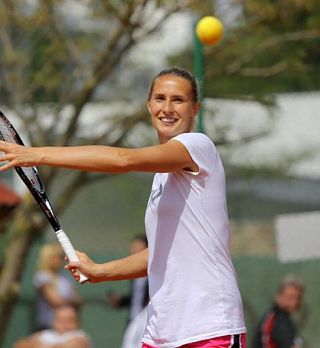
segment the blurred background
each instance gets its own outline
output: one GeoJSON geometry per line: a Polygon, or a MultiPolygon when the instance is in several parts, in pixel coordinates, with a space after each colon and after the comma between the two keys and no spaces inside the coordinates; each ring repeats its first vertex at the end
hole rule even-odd
{"type": "MultiPolygon", "coordinates": [[[[203,104],[200,127],[215,143],[224,162],[228,183],[228,204],[232,231],[231,250],[244,303],[249,342],[258,320],[273,300],[279,282],[286,273],[294,273],[303,280],[306,290],[302,307],[295,318],[304,347],[317,348],[319,343],[320,295],[317,283],[320,275],[319,253],[320,247],[320,179],[320,112],[320,2],[315,0],[219,0],[214,1],[98,0],[5,0],[0,3],[0,108],[12,121],[21,134],[26,144],[41,145],[103,144],[114,146],[143,146],[155,143],[156,138],[149,121],[145,104],[151,79],[162,68],[177,64],[196,73],[202,88],[203,104]],[[215,15],[225,24],[224,40],[213,46],[202,46],[195,37],[194,25],[203,15],[215,15]],[[277,221],[284,218],[289,223],[279,225],[277,221]],[[303,224],[295,223],[297,216],[303,224]],[[310,244],[309,233],[313,236],[310,244]]],[[[39,168],[50,198],[63,226],[76,248],[87,252],[98,262],[128,255],[131,237],[144,232],[144,212],[151,186],[152,176],[144,174],[104,175],[44,168],[39,168]]],[[[10,171],[0,175],[0,347],[9,348],[18,338],[31,334],[35,297],[33,280],[39,250],[44,244],[55,240],[55,236],[14,172],[10,171]]],[[[127,317],[127,309],[116,310],[108,305],[107,294],[111,291],[126,293],[130,290],[128,281],[90,285],[75,285],[82,298],[81,327],[91,335],[94,347],[120,348],[127,317]]]]}

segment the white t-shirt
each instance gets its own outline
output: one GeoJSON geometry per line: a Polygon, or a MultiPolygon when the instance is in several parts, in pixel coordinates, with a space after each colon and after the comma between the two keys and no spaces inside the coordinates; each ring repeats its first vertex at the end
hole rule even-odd
{"type": "Polygon", "coordinates": [[[34,276],[34,284],[37,290],[36,305],[36,324],[37,328],[50,328],[52,324],[54,313],[54,308],[47,301],[43,295],[41,289],[44,285],[56,283],[56,287],[57,291],[62,298],[71,302],[75,297],[75,291],[74,284],[71,278],[66,276],[62,273],[57,274],[56,278],[53,278],[49,272],[45,271],[37,271],[34,276]]]}
{"type": "Polygon", "coordinates": [[[157,173],[154,178],[145,218],[146,231],[148,236],[149,254],[148,273],[150,297],[147,322],[143,342],[161,348],[173,348],[189,343],[226,335],[237,334],[246,332],[243,316],[243,309],[235,272],[229,252],[229,239],[230,235],[226,202],[226,187],[224,170],[219,155],[210,139],[202,133],[185,133],[170,140],[182,142],[199,168],[198,174],[185,171],[170,173],[157,173]]]}
{"type": "Polygon", "coordinates": [[[75,330],[67,332],[61,334],[53,330],[44,330],[39,333],[38,339],[41,344],[50,345],[62,344],[66,343],[72,339],[79,337],[80,338],[84,338],[88,343],[88,348],[91,346],[89,337],[88,337],[84,331],[80,330],[75,330]]]}

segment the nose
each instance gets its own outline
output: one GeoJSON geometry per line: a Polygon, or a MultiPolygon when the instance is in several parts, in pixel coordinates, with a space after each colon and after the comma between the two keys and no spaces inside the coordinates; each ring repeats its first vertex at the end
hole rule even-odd
{"type": "Polygon", "coordinates": [[[167,100],[163,106],[163,110],[164,112],[170,114],[168,113],[172,113],[173,109],[173,104],[169,99],[168,102],[167,100]]]}

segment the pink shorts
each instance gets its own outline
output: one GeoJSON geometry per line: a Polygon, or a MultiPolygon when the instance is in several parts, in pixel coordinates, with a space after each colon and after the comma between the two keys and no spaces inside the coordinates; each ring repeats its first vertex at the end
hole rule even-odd
{"type": "MultiPolygon", "coordinates": [[[[213,338],[196,342],[185,344],[187,345],[180,346],[180,348],[246,348],[246,335],[244,334],[240,334],[238,335],[231,335],[213,338]]],[[[142,347],[143,348],[158,348],[149,345],[143,342],[142,347]]]]}

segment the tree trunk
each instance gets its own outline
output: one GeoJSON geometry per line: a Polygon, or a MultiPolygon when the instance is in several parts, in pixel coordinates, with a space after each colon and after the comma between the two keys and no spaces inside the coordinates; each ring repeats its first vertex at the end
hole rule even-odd
{"type": "Polygon", "coordinates": [[[32,219],[30,219],[30,203],[20,209],[14,221],[13,232],[13,236],[10,240],[6,249],[5,260],[0,276],[0,348],[4,345],[5,334],[13,308],[20,295],[20,283],[25,263],[29,252],[34,242],[39,236],[39,225],[32,223],[32,219]]]}

